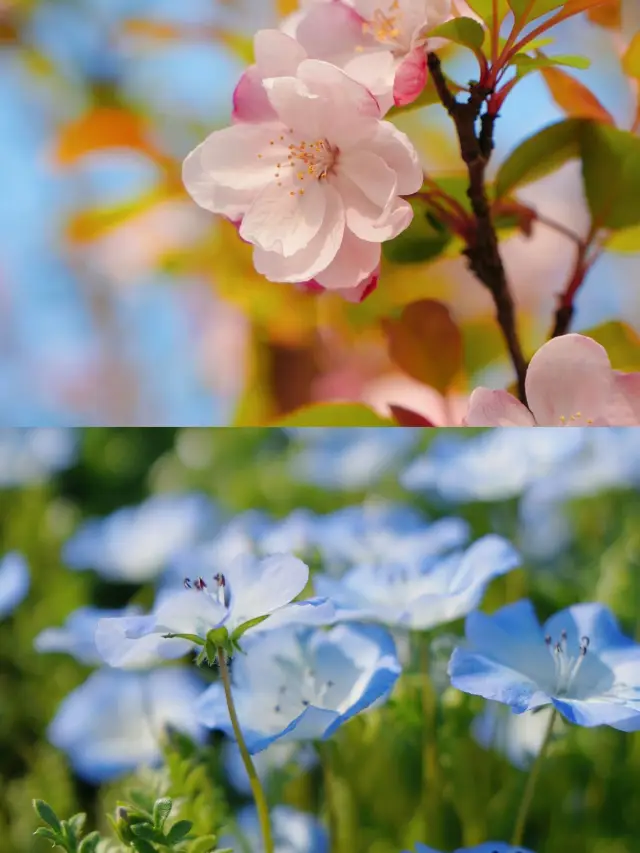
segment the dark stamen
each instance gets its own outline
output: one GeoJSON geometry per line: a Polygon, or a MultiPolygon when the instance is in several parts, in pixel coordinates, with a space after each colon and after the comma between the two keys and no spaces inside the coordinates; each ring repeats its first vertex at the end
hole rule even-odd
{"type": "Polygon", "coordinates": [[[201,591],[203,590],[207,587],[206,583],[202,577],[198,577],[194,582],[194,585],[197,590],[201,591]]]}
{"type": "Polygon", "coordinates": [[[185,578],[183,582],[186,589],[191,589],[192,587],[192,583],[190,579],[189,578],[185,578]]]}

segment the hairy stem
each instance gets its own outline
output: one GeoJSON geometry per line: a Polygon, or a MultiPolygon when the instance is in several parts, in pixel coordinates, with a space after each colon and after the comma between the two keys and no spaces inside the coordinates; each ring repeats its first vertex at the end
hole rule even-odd
{"type": "Polygon", "coordinates": [[[523,355],[516,327],[515,307],[498,247],[498,240],[491,214],[486,188],[486,169],[493,147],[493,135],[496,116],[486,113],[480,118],[481,107],[491,91],[477,84],[471,84],[469,100],[459,103],[452,93],[442,71],[439,58],[433,53],[428,53],[428,65],[438,96],[454,122],[458,136],[462,158],[467,168],[470,183],[467,192],[475,219],[475,228],[464,252],[468,260],[469,268],[491,293],[495,305],[497,320],[504,338],[516,373],[519,396],[522,402],[526,404],[525,380],[527,363],[523,355]],[[480,119],[480,132],[476,131],[480,119]]]}
{"type": "Polygon", "coordinates": [[[557,715],[557,710],[554,708],[550,718],[542,745],[529,774],[520,806],[518,811],[512,841],[512,845],[516,846],[522,843],[526,821],[533,798],[535,788],[540,772],[552,735],[553,729],[557,715]]]}
{"type": "Polygon", "coordinates": [[[229,669],[223,648],[218,648],[217,656],[228,709],[233,729],[240,751],[243,763],[250,781],[252,791],[258,814],[264,845],[265,853],[274,853],[274,845],[271,828],[269,810],[263,788],[255,769],[252,759],[246,745],[239,722],[232,693],[229,669]]]}

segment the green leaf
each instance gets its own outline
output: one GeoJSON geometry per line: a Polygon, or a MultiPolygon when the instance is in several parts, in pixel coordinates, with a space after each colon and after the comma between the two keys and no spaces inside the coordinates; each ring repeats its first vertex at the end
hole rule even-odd
{"type": "Polygon", "coordinates": [[[172,844],[170,845],[176,844],[186,837],[193,827],[193,822],[186,820],[182,820],[175,823],[168,832],[165,837],[165,843],[172,844]]]}
{"type": "Polygon", "coordinates": [[[546,176],[571,159],[580,156],[580,132],[584,122],[580,119],[567,119],[544,128],[520,144],[509,156],[499,169],[496,182],[496,196],[501,197],[520,187],[546,176]]]}
{"type": "Polygon", "coordinates": [[[62,831],[62,824],[52,807],[44,801],[39,799],[35,799],[32,801],[35,811],[42,820],[59,833],[62,831]]]}
{"type": "Polygon", "coordinates": [[[608,321],[582,333],[601,344],[607,350],[613,369],[631,372],[640,371],[640,336],[631,326],[619,321],[608,321]]]}
{"type": "Polygon", "coordinates": [[[78,848],[78,853],[96,853],[96,851],[101,839],[100,832],[94,831],[86,836],[81,842],[78,848]]]}
{"type": "Polygon", "coordinates": [[[71,826],[76,836],[79,837],[82,835],[86,821],[86,813],[78,813],[70,818],[68,822],[71,826]]]}
{"type": "Polygon", "coordinates": [[[564,5],[565,0],[508,0],[510,7],[519,23],[526,21],[531,21],[547,13],[564,5]]]}
{"type": "Polygon", "coordinates": [[[452,235],[448,230],[429,209],[428,201],[414,198],[407,199],[414,210],[414,217],[409,227],[396,237],[382,244],[383,255],[388,260],[396,264],[422,263],[439,256],[451,241],[452,235]]]}
{"type": "Polygon", "coordinates": [[[156,800],[153,807],[153,824],[156,828],[163,829],[165,823],[173,807],[173,802],[169,797],[156,800]]]}
{"type": "Polygon", "coordinates": [[[133,848],[139,853],[157,853],[156,848],[150,843],[146,840],[138,838],[133,841],[133,848]]]}
{"type": "Polygon", "coordinates": [[[581,69],[586,69],[590,67],[590,61],[588,58],[576,55],[565,55],[547,56],[540,54],[532,57],[520,52],[513,57],[510,64],[516,67],[516,72],[518,77],[523,77],[527,74],[540,69],[556,66],[563,66],[581,69]]]}
{"type": "Polygon", "coordinates": [[[144,822],[131,825],[131,831],[136,838],[152,842],[161,842],[163,838],[163,832],[148,823],[144,822]]]}
{"type": "Polygon", "coordinates": [[[485,32],[482,26],[476,20],[466,17],[461,17],[452,19],[437,27],[429,33],[429,37],[441,37],[470,48],[475,51],[479,51],[482,47],[485,36],[485,32]]]}
{"type": "MultiPolygon", "coordinates": [[[[468,6],[480,17],[486,22],[491,30],[493,29],[493,4],[492,0],[467,0],[468,6]]],[[[506,16],[509,12],[509,5],[507,0],[497,0],[498,24],[498,28],[506,16]]]]}
{"type": "Polygon", "coordinates": [[[48,827],[38,827],[33,833],[35,836],[45,838],[53,842],[53,846],[57,846],[60,838],[59,834],[55,832],[55,831],[48,827]]]}
{"type": "Polygon", "coordinates": [[[614,231],[607,237],[604,245],[607,250],[612,252],[623,253],[640,254],[640,225],[636,225],[625,229],[621,229],[614,231]]]}
{"type": "Polygon", "coordinates": [[[320,403],[302,407],[295,411],[270,424],[273,427],[306,427],[310,426],[319,427],[382,426],[393,426],[393,422],[383,418],[371,409],[362,404],[352,403],[320,403]]]}
{"type": "Polygon", "coordinates": [[[217,837],[213,835],[205,836],[198,839],[191,844],[189,848],[189,853],[212,853],[216,847],[217,841],[217,837]]]}
{"type": "Polygon", "coordinates": [[[179,638],[188,640],[198,645],[204,646],[204,640],[196,635],[193,634],[172,633],[164,635],[163,634],[163,638],[179,638]]]}
{"type": "Polygon", "coordinates": [[[640,223],[640,139],[630,132],[597,122],[589,122],[584,125],[580,137],[580,150],[582,161],[582,172],[585,192],[593,220],[598,226],[614,229],[625,228],[640,223]]]}

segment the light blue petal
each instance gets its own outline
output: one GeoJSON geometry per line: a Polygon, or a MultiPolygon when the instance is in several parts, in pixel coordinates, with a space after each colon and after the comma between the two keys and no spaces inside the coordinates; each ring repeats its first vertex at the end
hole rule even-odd
{"type": "Polygon", "coordinates": [[[524,848],[520,845],[516,846],[503,842],[485,842],[485,843],[469,848],[462,848],[456,851],[456,853],[532,853],[532,851],[524,848]]]}
{"type": "Polygon", "coordinates": [[[633,640],[622,633],[613,614],[605,605],[598,603],[580,603],[572,606],[556,613],[545,623],[544,633],[550,635],[553,639],[559,638],[562,631],[566,630],[568,647],[577,653],[581,638],[586,635],[589,639],[589,654],[593,653],[599,655],[603,652],[625,650],[629,650],[637,647],[633,640]]]}
{"type": "Polygon", "coordinates": [[[510,705],[518,714],[546,704],[551,701],[550,697],[540,689],[536,683],[519,672],[481,655],[458,648],[453,653],[448,670],[452,685],[461,691],[510,705]]]}
{"type": "Polygon", "coordinates": [[[18,605],[23,601],[27,594],[30,586],[30,575],[27,563],[23,556],[17,552],[9,552],[0,562],[0,619],[9,616],[18,605]]]}
{"type": "Polygon", "coordinates": [[[635,707],[627,705],[619,704],[604,700],[590,700],[556,699],[551,700],[555,706],[570,722],[587,727],[593,727],[603,725],[611,726],[622,731],[631,732],[640,730],[640,703],[636,703],[635,707]]]}
{"type": "Polygon", "coordinates": [[[62,627],[45,629],[34,639],[34,646],[40,653],[66,653],[73,656],[82,663],[90,665],[98,665],[104,663],[103,659],[96,646],[96,630],[100,621],[104,619],[117,619],[124,616],[133,617],[139,614],[138,608],[132,607],[119,610],[106,610],[90,607],[82,607],[71,613],[62,627]]]}
{"type": "Polygon", "coordinates": [[[477,540],[466,551],[452,580],[450,589],[452,593],[463,591],[469,587],[484,587],[491,579],[504,574],[520,566],[522,561],[520,555],[513,545],[501,536],[490,534],[477,540]]]}
{"type": "Polygon", "coordinates": [[[151,667],[164,660],[177,659],[187,654],[195,645],[183,639],[166,639],[156,631],[156,616],[152,615],[101,619],[98,623],[94,635],[96,651],[102,661],[113,667],[132,669],[151,667]]]}

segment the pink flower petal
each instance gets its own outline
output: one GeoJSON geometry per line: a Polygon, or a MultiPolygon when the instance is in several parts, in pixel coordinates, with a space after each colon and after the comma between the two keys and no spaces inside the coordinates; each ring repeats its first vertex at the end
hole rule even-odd
{"type": "Polygon", "coordinates": [[[336,184],[340,189],[340,179],[344,174],[380,212],[389,204],[396,194],[397,180],[395,172],[389,167],[381,157],[367,150],[351,150],[341,154],[336,168],[337,180],[336,184]]]}
{"type": "Polygon", "coordinates": [[[528,405],[539,425],[558,426],[562,424],[584,426],[591,420],[606,418],[608,408],[614,396],[614,376],[606,350],[590,338],[577,334],[569,334],[549,340],[534,355],[529,366],[526,378],[526,389],[528,405]]]}
{"type": "Polygon", "coordinates": [[[395,172],[398,180],[397,193],[401,195],[408,195],[420,191],[424,178],[423,170],[416,150],[408,136],[388,121],[378,122],[375,135],[367,141],[367,148],[382,157],[390,168],[395,172]]]}
{"type": "Polygon", "coordinates": [[[636,372],[632,373],[626,373],[614,371],[614,383],[617,390],[617,395],[622,397],[628,410],[625,417],[625,423],[616,420],[616,424],[628,426],[636,425],[640,425],[640,373],[636,372]]]}
{"type": "Polygon", "coordinates": [[[327,289],[334,290],[340,290],[356,288],[375,271],[380,262],[381,252],[380,244],[367,242],[356,237],[349,229],[345,229],[342,243],[339,250],[332,261],[324,270],[313,276],[318,284],[327,289]]]}
{"type": "Polygon", "coordinates": [[[254,52],[256,64],[263,78],[295,75],[299,65],[307,56],[305,49],[299,44],[297,40],[276,29],[265,29],[257,32],[254,37],[254,52]]]}
{"type": "Polygon", "coordinates": [[[403,106],[411,103],[417,99],[425,87],[427,76],[426,52],[424,47],[417,47],[403,59],[396,71],[393,89],[394,102],[396,106],[403,106]]]}
{"type": "Polygon", "coordinates": [[[279,138],[282,133],[282,126],[278,123],[266,122],[257,124],[237,124],[212,133],[186,158],[183,170],[185,186],[194,199],[203,184],[218,185],[238,190],[260,190],[273,181],[276,163],[287,156],[288,150],[279,138]]]}
{"type": "Polygon", "coordinates": [[[292,129],[296,138],[293,144],[298,144],[302,141],[309,143],[326,136],[326,131],[322,122],[322,114],[318,106],[318,100],[299,76],[268,78],[262,82],[269,101],[279,118],[286,127],[292,129]]]}
{"type": "Polygon", "coordinates": [[[344,177],[340,179],[339,187],[345,207],[348,228],[360,239],[377,243],[392,239],[408,227],[413,217],[413,210],[410,204],[402,199],[394,198],[382,212],[374,205],[354,183],[344,177]]]}
{"type": "Polygon", "coordinates": [[[305,282],[314,278],[332,262],[340,248],[345,230],[345,216],[341,198],[333,187],[326,185],[324,189],[326,207],[322,225],[316,234],[305,247],[295,254],[286,258],[275,252],[256,247],[253,255],[254,265],[257,271],[271,281],[280,282],[305,282]]]}
{"type": "Polygon", "coordinates": [[[336,55],[353,53],[357,47],[374,41],[363,33],[361,18],[354,9],[340,2],[316,2],[301,16],[296,28],[295,37],[311,58],[335,61],[336,55]]]}
{"type": "Polygon", "coordinates": [[[296,254],[309,244],[320,230],[325,215],[327,187],[314,180],[296,182],[295,175],[282,180],[280,187],[275,181],[264,189],[258,196],[244,218],[240,230],[240,237],[267,251],[274,251],[286,258],[296,254]],[[303,194],[299,194],[299,187],[306,183],[303,194]]]}
{"type": "Polygon", "coordinates": [[[492,390],[481,387],[473,391],[469,400],[469,407],[463,424],[470,427],[497,426],[515,427],[520,426],[535,426],[535,420],[527,408],[508,392],[501,390],[492,390]]]}
{"type": "Polygon", "coordinates": [[[248,122],[277,121],[277,115],[269,101],[262,82],[263,77],[255,65],[248,68],[241,77],[233,93],[233,102],[232,121],[237,122],[243,121],[248,122]]]}

